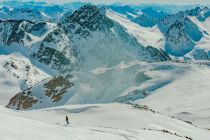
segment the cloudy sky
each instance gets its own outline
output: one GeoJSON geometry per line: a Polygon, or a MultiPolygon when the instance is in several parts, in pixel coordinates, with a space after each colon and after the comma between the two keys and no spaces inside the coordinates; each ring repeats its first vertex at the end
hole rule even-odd
{"type": "Polygon", "coordinates": [[[123,3],[131,3],[135,4],[148,3],[170,4],[181,4],[179,5],[186,4],[184,5],[189,4],[208,4],[208,5],[210,4],[210,0],[34,0],[37,1],[46,1],[52,3],[63,3],[75,1],[91,2],[98,3],[114,3],[118,2],[123,3]]]}

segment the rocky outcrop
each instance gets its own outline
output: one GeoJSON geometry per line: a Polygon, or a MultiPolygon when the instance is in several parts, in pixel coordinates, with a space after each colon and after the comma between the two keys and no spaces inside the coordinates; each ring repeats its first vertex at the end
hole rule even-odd
{"type": "MultiPolygon", "coordinates": [[[[62,75],[49,79],[45,80],[39,83],[33,87],[27,89],[19,93],[12,98],[9,103],[6,107],[9,108],[19,110],[21,109],[22,110],[34,108],[41,108],[44,106],[48,107],[51,106],[55,106],[63,104],[69,99],[65,99],[65,94],[69,94],[67,91],[74,86],[74,83],[70,82],[70,81],[72,77],[71,75],[66,75],[60,76],[62,75]]],[[[72,96],[70,95],[69,95],[67,96],[72,96]]]]}
{"type": "Polygon", "coordinates": [[[58,102],[62,99],[63,95],[64,94],[68,91],[67,90],[73,86],[74,86],[74,83],[69,82],[68,79],[69,78],[71,78],[71,76],[69,75],[65,77],[61,76],[59,76],[54,78],[48,82],[44,84],[45,91],[45,95],[49,97],[50,99],[51,97],[52,102],[58,102]]]}
{"type": "Polygon", "coordinates": [[[95,6],[89,4],[82,7],[76,11],[72,14],[63,19],[62,24],[67,34],[74,35],[78,35],[85,38],[89,36],[90,34],[90,32],[101,31],[106,32],[104,31],[108,30],[114,26],[114,25],[113,21],[112,21],[105,16],[102,11],[101,11],[95,6]]]}
{"type": "Polygon", "coordinates": [[[38,101],[38,99],[36,99],[36,98],[32,96],[32,94],[30,90],[31,88],[27,90],[20,93],[19,93],[12,98],[9,103],[6,107],[8,108],[12,108],[18,110],[27,109],[32,107],[34,103],[35,105],[38,101]]]}
{"type": "Polygon", "coordinates": [[[198,49],[193,50],[193,52],[191,54],[195,60],[210,60],[210,55],[209,57],[208,52],[205,51],[205,50],[197,48],[198,49]]]}
{"type": "Polygon", "coordinates": [[[170,61],[171,59],[169,55],[162,49],[159,49],[158,51],[158,49],[151,46],[147,46],[146,49],[150,54],[153,60],[157,61],[157,62],[161,61],[159,62],[164,61],[170,61]]]}
{"type": "Polygon", "coordinates": [[[166,37],[165,50],[170,54],[177,56],[183,56],[193,50],[193,49],[195,45],[193,41],[188,37],[184,30],[184,26],[182,22],[178,21],[171,25],[171,26],[168,30],[165,35],[166,37]]]}
{"type": "Polygon", "coordinates": [[[74,69],[76,64],[78,63],[79,55],[74,45],[68,37],[64,33],[62,29],[56,29],[47,35],[41,44],[37,52],[32,55],[36,60],[49,66],[52,68],[62,71],[70,70],[74,69]]]}

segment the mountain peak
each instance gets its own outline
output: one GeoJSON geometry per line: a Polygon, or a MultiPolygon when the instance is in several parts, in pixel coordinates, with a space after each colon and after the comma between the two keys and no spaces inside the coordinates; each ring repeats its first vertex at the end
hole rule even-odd
{"type": "Polygon", "coordinates": [[[74,13],[68,16],[63,19],[62,24],[63,25],[66,32],[74,32],[75,34],[79,34],[83,36],[84,37],[88,36],[90,33],[90,31],[104,30],[104,31],[108,28],[112,27],[113,26],[113,22],[108,18],[106,17],[104,8],[99,8],[96,6],[89,4],[87,4],[82,7],[74,12],[74,13]]]}
{"type": "Polygon", "coordinates": [[[155,10],[151,7],[146,7],[148,8],[142,9],[142,11],[143,13],[150,17],[157,18],[161,18],[165,16],[166,14],[161,11],[161,12],[155,10]]]}
{"type": "Polygon", "coordinates": [[[190,16],[194,16],[198,18],[198,20],[203,21],[205,21],[209,16],[210,18],[210,9],[207,7],[202,8],[200,7],[196,7],[196,8],[188,10],[186,10],[186,13],[190,16]]]}

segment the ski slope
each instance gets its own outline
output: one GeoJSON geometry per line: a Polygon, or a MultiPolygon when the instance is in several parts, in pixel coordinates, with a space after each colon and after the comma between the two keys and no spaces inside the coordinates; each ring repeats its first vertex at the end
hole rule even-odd
{"type": "Polygon", "coordinates": [[[138,100],[137,103],[139,103],[147,105],[154,109],[171,116],[185,120],[192,121],[194,125],[196,125],[205,128],[210,128],[210,118],[209,120],[210,112],[210,101],[209,103],[210,97],[210,92],[209,94],[210,88],[210,81],[209,83],[210,75],[210,67],[205,65],[198,65],[193,67],[193,69],[190,69],[186,72],[182,74],[183,75],[169,84],[153,92],[153,94],[142,100],[138,100]]]}
{"type": "Polygon", "coordinates": [[[164,116],[158,113],[154,113],[146,110],[134,108],[130,105],[120,104],[96,104],[92,105],[85,105],[63,106],[59,107],[40,110],[24,111],[16,111],[10,110],[0,107],[0,140],[29,140],[27,139],[35,140],[39,139],[40,140],[64,140],[68,139],[77,140],[124,140],[155,140],[159,139],[164,140],[187,140],[187,137],[196,140],[206,140],[210,139],[210,134],[207,130],[203,130],[185,122],[164,116]],[[68,115],[70,119],[70,125],[65,125],[65,115],[68,115]]]}

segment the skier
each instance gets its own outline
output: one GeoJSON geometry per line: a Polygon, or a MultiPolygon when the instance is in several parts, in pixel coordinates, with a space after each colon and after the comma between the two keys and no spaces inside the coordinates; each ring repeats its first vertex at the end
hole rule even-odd
{"type": "Polygon", "coordinates": [[[67,115],[66,117],[66,121],[67,125],[69,124],[69,120],[67,115]]]}

